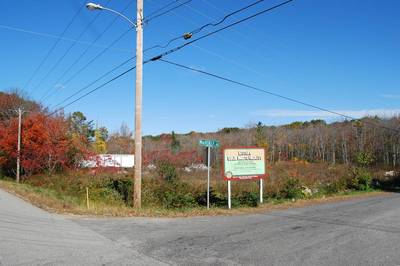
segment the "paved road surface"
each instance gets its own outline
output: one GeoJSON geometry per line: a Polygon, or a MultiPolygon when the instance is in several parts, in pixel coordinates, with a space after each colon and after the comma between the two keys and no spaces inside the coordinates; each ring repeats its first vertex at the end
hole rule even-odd
{"type": "Polygon", "coordinates": [[[259,214],[228,217],[202,217],[175,219],[121,218],[108,219],[80,218],[67,219],[60,216],[48,214],[0,191],[0,260],[5,265],[25,264],[30,265],[40,264],[55,265],[61,264],[98,265],[104,264],[125,265],[145,264],[154,265],[161,263],[177,265],[400,265],[400,194],[392,194],[296,209],[259,214]]]}

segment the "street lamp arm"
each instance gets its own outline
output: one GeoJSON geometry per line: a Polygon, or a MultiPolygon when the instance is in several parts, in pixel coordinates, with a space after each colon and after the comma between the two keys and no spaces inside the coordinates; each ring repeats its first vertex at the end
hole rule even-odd
{"type": "Polygon", "coordinates": [[[126,16],[119,12],[109,8],[103,7],[102,11],[103,10],[106,10],[111,12],[123,18],[127,21],[132,25],[132,27],[136,28],[137,24],[136,26],[136,23],[135,23],[126,16]]]}
{"type": "Polygon", "coordinates": [[[115,14],[121,17],[127,21],[134,27],[136,28],[137,26],[137,24],[135,23],[126,16],[121,13],[117,11],[103,6],[99,4],[89,3],[87,3],[86,6],[89,10],[106,10],[115,14]]]}

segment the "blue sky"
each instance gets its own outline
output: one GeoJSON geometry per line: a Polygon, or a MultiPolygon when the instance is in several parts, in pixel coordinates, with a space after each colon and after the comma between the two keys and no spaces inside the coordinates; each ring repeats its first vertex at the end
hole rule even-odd
{"type": "MultiPolygon", "coordinates": [[[[218,74],[309,103],[357,117],[367,114],[387,115],[400,113],[400,33],[400,2],[396,0],[337,0],[333,1],[297,0],[288,5],[200,41],[169,56],[169,60],[218,74]]],[[[50,108],[133,55],[135,46],[135,32],[131,31],[102,56],[68,83],[64,84],[73,74],[129,28],[126,22],[118,19],[100,38],[61,81],[56,83],[67,69],[115,18],[113,14],[102,12],[72,49],[46,79],[44,77],[98,13],[83,9],[30,84],[24,87],[29,78],[68,23],[85,1],[77,0],[1,0],[0,7],[3,11],[0,21],[0,59],[1,65],[0,90],[20,87],[33,99],[40,100],[48,90],[53,96],[45,99],[44,104],[50,108]]],[[[161,62],[153,62],[144,66],[143,96],[143,134],[158,134],[164,132],[214,131],[224,127],[237,126],[242,127],[258,121],[275,125],[293,121],[320,118],[332,121],[340,118],[290,102],[205,76],[179,69],[161,62]]],[[[150,21],[144,29],[144,48],[163,42],[221,17],[225,14],[253,2],[248,0],[194,0],[168,14],[150,21]]],[[[65,112],[82,111],[90,119],[114,131],[124,122],[133,129],[134,107],[134,73],[132,72],[76,103],[66,108],[65,112]]],[[[136,1],[121,0],[101,0],[100,3],[120,11],[133,18],[135,14],[136,1]]],[[[227,24],[281,1],[268,0],[251,9],[228,19],[227,24]]],[[[144,0],[144,14],[149,14],[172,0],[144,0]]],[[[164,50],[152,50],[144,58],[156,55],[164,50]]],[[[129,67],[125,66],[107,78],[111,78],[129,67]]],[[[204,30],[199,36],[215,29],[211,27],[204,30]]],[[[175,42],[171,48],[182,42],[175,42]]]]}

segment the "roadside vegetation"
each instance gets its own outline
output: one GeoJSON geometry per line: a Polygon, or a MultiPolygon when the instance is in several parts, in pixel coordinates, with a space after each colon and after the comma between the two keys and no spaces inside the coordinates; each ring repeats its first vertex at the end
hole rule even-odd
{"type": "Polygon", "coordinates": [[[383,190],[397,191],[399,185],[398,168],[400,157],[400,141],[398,135],[389,130],[362,122],[367,120],[386,127],[398,127],[400,123],[398,116],[388,119],[372,118],[328,124],[322,120],[313,120],[309,122],[297,122],[278,127],[269,127],[260,123],[244,128],[225,128],[213,133],[162,134],[158,136],[144,136],[144,175],[142,187],[143,210],[132,209],[133,170],[104,168],[82,169],[82,161],[102,153],[133,153],[133,141],[131,132],[124,124],[119,131],[109,134],[105,127],[96,127],[80,111],[67,115],[62,113],[52,114],[36,103],[27,100],[17,92],[0,93],[0,187],[31,201],[42,208],[64,213],[110,215],[117,216],[144,215],[148,216],[161,215],[193,215],[227,213],[227,185],[221,176],[221,151],[213,150],[212,154],[211,211],[206,211],[206,172],[204,168],[205,152],[198,144],[199,139],[218,139],[223,146],[257,146],[267,149],[268,177],[264,184],[264,205],[259,207],[259,189],[257,181],[239,181],[232,184],[232,208],[242,211],[268,207],[317,201],[326,198],[339,198],[345,195],[363,194],[383,190]],[[22,179],[20,185],[14,182],[17,154],[16,150],[18,127],[16,113],[10,111],[20,106],[24,107],[21,161],[22,179]],[[89,191],[89,206],[86,198],[89,191]]]}

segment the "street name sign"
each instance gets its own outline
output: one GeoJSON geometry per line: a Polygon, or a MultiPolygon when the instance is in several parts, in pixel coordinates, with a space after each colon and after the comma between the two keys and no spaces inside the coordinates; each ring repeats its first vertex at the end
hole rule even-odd
{"type": "Polygon", "coordinates": [[[217,140],[200,140],[199,143],[202,147],[203,146],[211,148],[216,148],[220,147],[220,142],[217,140]]]}

